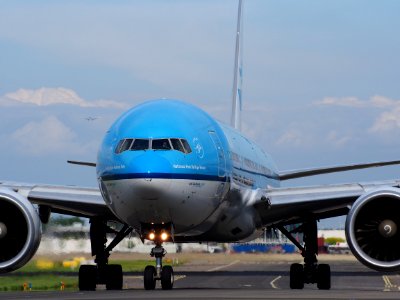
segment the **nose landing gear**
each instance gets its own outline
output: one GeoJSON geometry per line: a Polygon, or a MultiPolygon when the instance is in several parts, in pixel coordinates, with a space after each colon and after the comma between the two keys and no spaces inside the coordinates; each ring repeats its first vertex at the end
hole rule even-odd
{"type": "Polygon", "coordinates": [[[162,259],[166,254],[166,250],[161,246],[161,242],[156,242],[155,248],[152,248],[150,255],[156,258],[156,267],[150,265],[146,266],[144,273],[144,288],[147,290],[151,290],[155,289],[157,279],[160,280],[162,289],[168,290],[173,288],[174,281],[174,277],[173,268],[170,266],[162,266],[162,259]]]}
{"type": "Polygon", "coordinates": [[[173,288],[174,280],[174,274],[173,269],[170,265],[162,266],[162,260],[167,252],[162,246],[163,242],[171,239],[172,226],[168,224],[167,226],[163,226],[154,228],[147,229],[148,233],[147,235],[148,239],[153,240],[156,246],[152,248],[150,254],[151,257],[155,257],[156,261],[156,266],[149,265],[145,267],[144,274],[144,288],[147,290],[154,290],[156,286],[156,281],[160,281],[163,290],[169,290],[173,288]],[[166,230],[165,228],[170,229],[166,230]]]}

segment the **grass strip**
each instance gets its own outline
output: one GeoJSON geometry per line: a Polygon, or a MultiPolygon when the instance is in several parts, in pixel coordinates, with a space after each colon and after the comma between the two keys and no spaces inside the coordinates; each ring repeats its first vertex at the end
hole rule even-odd
{"type": "MultiPolygon", "coordinates": [[[[22,268],[11,273],[0,276],[0,291],[17,291],[30,290],[34,291],[53,290],[60,290],[64,284],[64,289],[78,289],[78,275],[79,267],[72,268],[63,266],[63,261],[53,261],[47,264],[48,267],[44,268],[40,261],[32,260],[22,268]]],[[[154,259],[149,260],[110,260],[109,264],[119,264],[122,266],[123,272],[143,272],[147,265],[154,265],[154,259]]],[[[166,259],[164,261],[164,265],[171,265],[173,266],[182,265],[182,261],[166,259]]]]}
{"type": "MultiPolygon", "coordinates": [[[[51,266],[45,268],[41,267],[37,260],[33,260],[28,263],[20,269],[13,272],[12,274],[21,275],[32,273],[64,273],[78,272],[80,266],[72,267],[64,267],[62,261],[56,261],[52,262],[51,266]]],[[[155,261],[152,259],[150,260],[110,260],[109,263],[112,264],[120,264],[124,272],[139,272],[143,271],[147,265],[154,265],[155,261]]],[[[183,265],[182,261],[176,261],[168,259],[163,260],[164,265],[173,265],[171,266],[183,265]]]]}
{"type": "Polygon", "coordinates": [[[78,277],[50,275],[44,274],[43,275],[29,276],[0,276],[0,291],[19,291],[28,290],[36,291],[51,290],[61,290],[63,285],[65,289],[78,289],[78,277]]]}

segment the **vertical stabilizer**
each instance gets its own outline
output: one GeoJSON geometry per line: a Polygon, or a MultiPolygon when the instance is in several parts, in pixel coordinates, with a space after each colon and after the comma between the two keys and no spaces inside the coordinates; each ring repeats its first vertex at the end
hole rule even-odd
{"type": "Polygon", "coordinates": [[[235,52],[234,73],[232,95],[232,105],[231,126],[241,131],[241,122],[242,100],[242,13],[243,9],[242,0],[239,0],[238,9],[237,27],[236,36],[235,52]]]}

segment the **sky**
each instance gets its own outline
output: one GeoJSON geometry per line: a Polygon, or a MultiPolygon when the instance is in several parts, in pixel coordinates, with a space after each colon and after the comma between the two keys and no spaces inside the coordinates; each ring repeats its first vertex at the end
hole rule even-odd
{"type": "MultiPolygon", "coordinates": [[[[94,168],[67,165],[66,159],[96,161],[97,149],[106,131],[123,111],[146,100],[165,97],[185,100],[200,107],[222,122],[229,123],[233,73],[237,2],[232,0],[194,0],[70,1],[0,1],[0,180],[91,186],[97,186],[94,168]]],[[[398,17],[400,2],[395,0],[379,1],[359,0],[293,1],[246,0],[244,4],[243,26],[243,132],[273,156],[279,169],[283,170],[400,159],[400,93],[398,81],[400,77],[400,21],[398,17]]],[[[284,182],[285,186],[385,180],[400,177],[400,166],[395,166],[312,177],[284,182]]]]}

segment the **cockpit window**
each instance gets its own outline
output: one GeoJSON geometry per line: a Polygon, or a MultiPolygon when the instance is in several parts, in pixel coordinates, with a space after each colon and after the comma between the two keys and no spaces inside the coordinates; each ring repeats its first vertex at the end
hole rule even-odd
{"type": "Polygon", "coordinates": [[[121,154],[121,150],[123,143],[124,145],[125,140],[123,139],[124,140],[120,140],[116,148],[115,149],[115,153],[119,154],[120,152],[121,154]]]}
{"type": "Polygon", "coordinates": [[[120,153],[125,151],[129,149],[130,149],[133,139],[124,139],[119,142],[115,152],[118,153],[120,153]]]}
{"type": "Polygon", "coordinates": [[[185,139],[173,138],[155,139],[149,140],[151,139],[134,139],[130,138],[128,139],[124,139],[120,140],[114,152],[118,154],[128,150],[134,151],[149,150],[149,149],[156,150],[176,150],[181,152],[187,154],[192,152],[191,147],[185,139]]]}
{"type": "Polygon", "coordinates": [[[180,139],[175,138],[171,138],[170,140],[173,148],[175,150],[181,151],[181,152],[185,153],[185,150],[180,140],[180,139]]]}
{"type": "Polygon", "coordinates": [[[185,139],[181,139],[181,141],[185,150],[186,153],[191,153],[192,151],[190,146],[186,140],[185,139]]]}
{"type": "Polygon", "coordinates": [[[149,149],[149,140],[147,139],[135,139],[133,144],[130,150],[136,151],[141,150],[145,150],[149,149]]]}
{"type": "Polygon", "coordinates": [[[123,152],[130,149],[130,148],[132,144],[133,139],[126,139],[122,146],[121,147],[121,152],[123,152]]]}
{"type": "Polygon", "coordinates": [[[169,140],[170,139],[153,139],[152,142],[152,149],[155,150],[171,150],[171,146],[169,140]]]}

